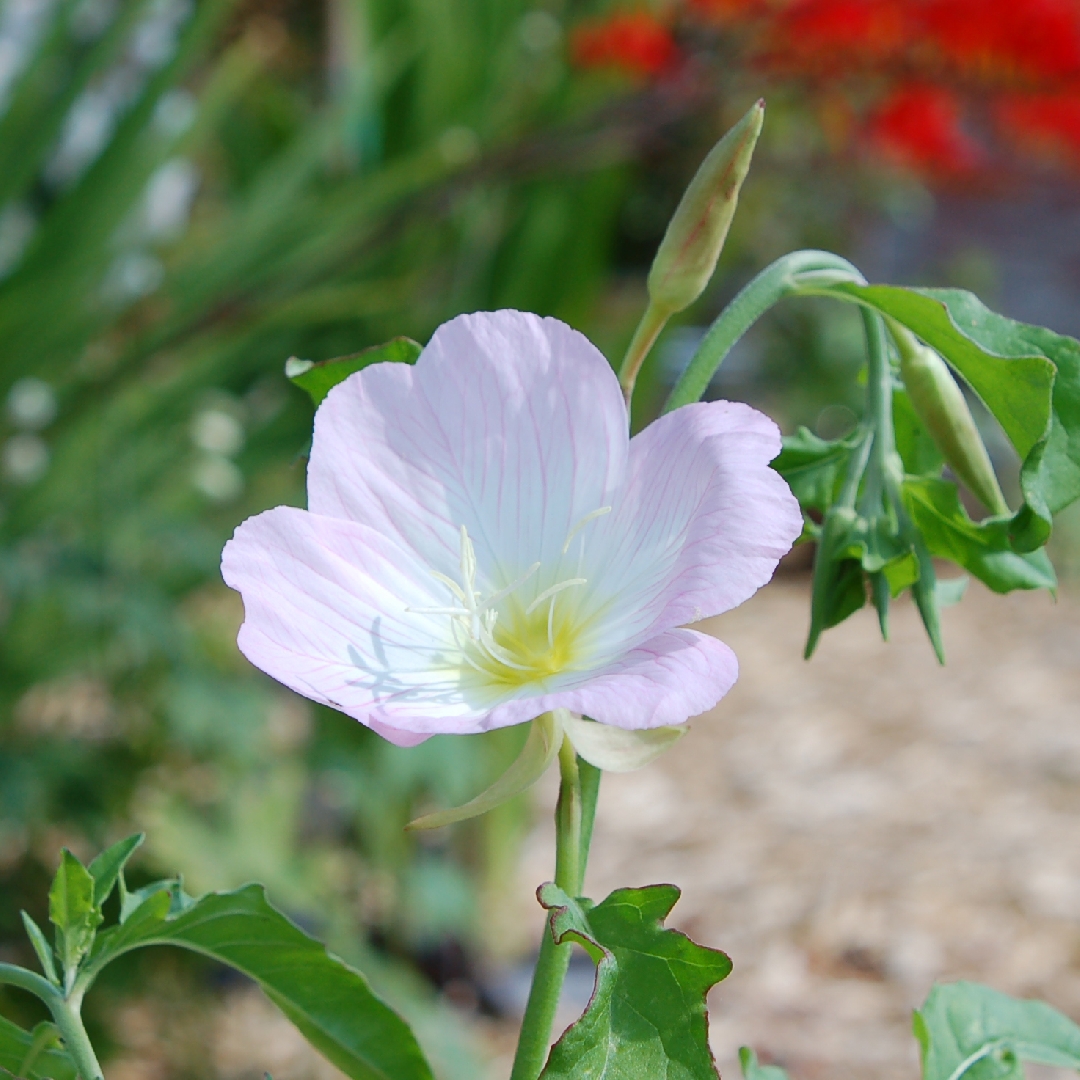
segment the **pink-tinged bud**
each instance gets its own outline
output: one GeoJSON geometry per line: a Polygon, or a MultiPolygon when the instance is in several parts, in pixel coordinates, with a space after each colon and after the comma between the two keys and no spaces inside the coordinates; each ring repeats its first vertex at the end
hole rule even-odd
{"type": "Polygon", "coordinates": [[[979,431],[962,392],[944,360],[932,349],[924,345],[906,328],[890,321],[889,328],[896,343],[900,361],[900,374],[913,408],[957,478],[995,515],[1009,514],[1009,510],[979,431]]]}
{"type": "Polygon", "coordinates": [[[735,126],[722,138],[705,159],[684,194],[670,222],[653,263],[648,279],[648,291],[653,306],[668,315],[683,310],[701,295],[713,274],[735,212],[741,187],[748,173],[753,152],[764,122],[764,100],[759,100],[735,126]]]}

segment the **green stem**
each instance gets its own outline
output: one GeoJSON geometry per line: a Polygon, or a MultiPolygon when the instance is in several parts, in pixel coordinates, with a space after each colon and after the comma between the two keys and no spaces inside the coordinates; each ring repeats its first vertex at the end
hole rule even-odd
{"type": "Polygon", "coordinates": [[[81,1002],[74,998],[61,1001],[58,1005],[52,1008],[53,1017],[62,1037],[65,1049],[75,1062],[77,1069],[82,1080],[103,1080],[103,1073],[81,1019],[81,1002]]]}
{"type": "Polygon", "coordinates": [[[103,1073],[81,1019],[81,994],[65,998],[56,987],[40,976],[15,965],[0,963],[0,983],[11,985],[33,993],[47,1005],[59,1030],[65,1049],[73,1060],[82,1080],[102,1080],[103,1073]]]}
{"type": "Polygon", "coordinates": [[[648,305],[636,329],[620,368],[619,377],[629,416],[635,383],[643,363],[671,315],[670,311],[660,309],[650,300],[648,305]]]}
{"type": "Polygon", "coordinates": [[[830,252],[807,250],[791,253],[777,260],[755,277],[728,305],[712,324],[687,368],[674,387],[664,407],[665,413],[701,398],[728,352],[761,315],[780,300],[799,291],[812,283],[828,284],[843,280],[864,283],[862,275],[850,262],[830,252]]]}
{"type": "MultiPolygon", "coordinates": [[[[523,1020],[510,1080],[537,1080],[547,1059],[552,1028],[573,946],[569,944],[555,945],[549,926],[545,926],[530,993],[523,1020]]],[[[572,897],[580,895],[588,844],[583,834],[583,822],[582,773],[573,747],[568,739],[563,742],[559,755],[561,781],[559,798],[556,810],[556,884],[572,897]]],[[[589,782],[592,792],[588,826],[591,834],[591,820],[598,781],[589,776],[589,782]]]]}

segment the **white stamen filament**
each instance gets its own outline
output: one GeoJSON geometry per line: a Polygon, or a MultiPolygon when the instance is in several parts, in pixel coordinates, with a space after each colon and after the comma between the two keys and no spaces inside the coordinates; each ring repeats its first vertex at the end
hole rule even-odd
{"type": "Polygon", "coordinates": [[[587,584],[587,579],[583,578],[572,578],[555,584],[541,593],[536,598],[525,611],[526,616],[530,615],[542,602],[569,587],[587,584]]]}
{"type": "Polygon", "coordinates": [[[590,522],[611,512],[613,508],[609,505],[599,508],[587,514],[578,522],[573,526],[568,534],[562,549],[562,555],[567,554],[572,541],[579,532],[590,522]]]}
{"type": "MultiPolygon", "coordinates": [[[[540,571],[542,563],[538,560],[510,584],[485,597],[476,587],[477,563],[475,549],[466,527],[462,525],[460,529],[460,583],[445,574],[432,570],[432,576],[450,591],[459,606],[407,607],[407,611],[417,614],[449,616],[454,639],[464,661],[481,675],[491,678],[492,672],[484,666],[485,657],[496,664],[526,673],[534,670],[533,664],[520,662],[512,651],[495,639],[494,630],[499,617],[495,605],[518,590],[540,571]],[[478,649],[481,656],[472,655],[478,649]]],[[[579,576],[558,582],[540,592],[524,612],[526,618],[544,603],[550,601],[547,619],[548,646],[554,650],[554,614],[557,596],[567,588],[588,584],[586,577],[579,576]]],[[[564,557],[575,538],[588,523],[610,512],[612,507],[606,505],[586,515],[570,530],[562,550],[564,557]]],[[[581,556],[585,553],[583,538],[581,556]]],[[[582,560],[579,556],[578,574],[582,560]]]]}

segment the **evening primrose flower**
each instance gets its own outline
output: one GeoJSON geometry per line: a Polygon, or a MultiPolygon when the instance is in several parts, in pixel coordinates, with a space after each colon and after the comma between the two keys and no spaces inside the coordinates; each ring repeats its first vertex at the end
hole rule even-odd
{"type": "Polygon", "coordinates": [[[245,615],[238,646],[253,664],[302,695],[343,711],[398,745],[413,745],[436,733],[468,734],[520,723],[559,709],[627,730],[675,725],[715,705],[737,679],[737,659],[721,641],[683,625],[738,606],[766,582],[802,528],[801,514],[787,486],[768,464],[780,449],[779,431],[767,417],[740,403],[691,404],[664,416],[631,440],[620,385],[606,360],[586,338],[557,320],[514,311],[462,315],[439,328],[415,364],[373,364],[334,387],[318,410],[308,472],[308,510],[280,506],[243,522],[223,552],[223,576],[244,597],[245,615]]]}

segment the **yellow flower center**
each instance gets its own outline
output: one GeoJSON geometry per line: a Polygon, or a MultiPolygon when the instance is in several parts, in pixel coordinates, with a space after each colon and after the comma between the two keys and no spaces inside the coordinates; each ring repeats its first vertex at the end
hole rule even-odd
{"type": "MultiPolygon", "coordinates": [[[[588,583],[582,576],[563,577],[527,600],[533,581],[542,567],[537,561],[510,585],[486,596],[476,588],[477,567],[474,547],[464,524],[461,528],[460,582],[434,571],[433,575],[454,595],[455,606],[409,609],[417,613],[448,615],[457,651],[456,662],[466,680],[489,688],[510,689],[536,683],[582,665],[582,636],[591,620],[568,595],[588,583]]],[[[561,552],[565,556],[585,525],[610,511],[611,507],[604,507],[585,516],[570,532],[561,552]]],[[[581,539],[579,571],[585,548],[581,539]]]]}

